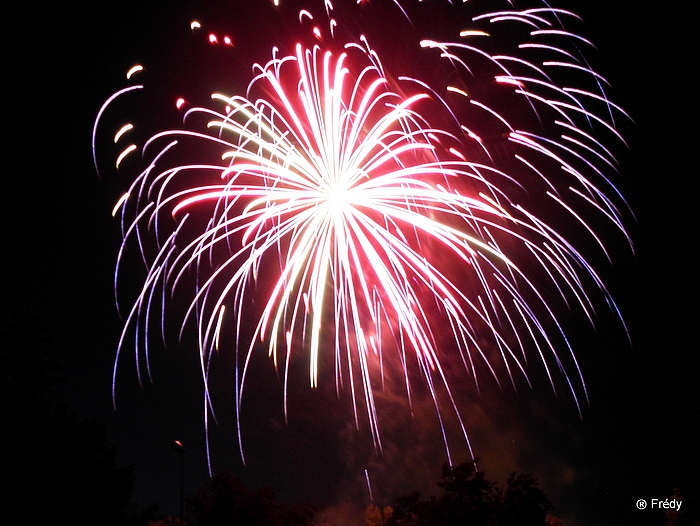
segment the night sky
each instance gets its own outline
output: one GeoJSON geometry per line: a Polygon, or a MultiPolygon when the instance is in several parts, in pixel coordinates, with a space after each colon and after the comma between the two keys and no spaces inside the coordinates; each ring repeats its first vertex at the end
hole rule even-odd
{"type": "MultiPolygon", "coordinates": [[[[588,384],[591,403],[580,418],[570,398],[555,399],[545,382],[531,391],[483,393],[464,408],[475,451],[489,479],[504,481],[513,470],[536,475],[565,524],[664,524],[663,512],[635,509],[637,499],[668,498],[676,487],[700,490],[699,375],[692,359],[697,352],[695,291],[696,277],[694,204],[696,165],[690,162],[697,149],[691,140],[697,105],[690,73],[696,60],[690,42],[689,14],[659,6],[644,10],[637,2],[563,1],[558,3],[579,13],[586,20],[586,35],[598,45],[594,66],[613,84],[613,99],[627,110],[636,123],[625,127],[630,148],[619,155],[622,167],[618,185],[636,215],[637,223],[629,222],[636,253],[614,247],[613,266],[603,272],[629,326],[631,346],[614,317],[601,310],[597,331],[573,324],[574,343],[588,384]]],[[[108,423],[108,440],[116,446],[120,463],[135,465],[135,506],[159,503],[163,512],[178,512],[179,456],[168,446],[176,438],[185,444],[186,491],[192,493],[207,477],[202,410],[202,386],[196,353],[173,346],[152,356],[153,381],[139,385],[131,358],[126,358],[118,373],[116,413],[112,406],[111,375],[121,324],[114,305],[113,270],[121,236],[110,210],[127,183],[112,176],[101,181],[93,168],[90,143],[94,118],[105,99],[125,84],[123,74],[133,63],[159,60],[157,67],[179,74],[177,34],[189,38],[188,21],[205,13],[222,29],[251,23],[250,16],[235,8],[236,2],[129,2],[20,7],[4,27],[4,159],[1,219],[0,323],[19,310],[29,311],[52,342],[66,380],[57,393],[80,417],[108,423]]],[[[288,503],[303,500],[337,511],[348,502],[364,506],[369,500],[363,472],[368,469],[377,503],[385,504],[414,489],[430,492],[445,460],[442,442],[434,422],[398,418],[387,425],[384,456],[379,459],[354,428],[345,403],[334,401],[333,389],[320,389],[301,400],[288,426],[282,419],[279,382],[263,359],[251,382],[247,466],[241,465],[234,427],[232,391],[223,374],[217,386],[220,422],[211,432],[213,470],[230,469],[251,487],[273,486],[288,503]]],[[[382,403],[401,405],[387,393],[382,403]]],[[[466,452],[456,447],[456,459],[466,459],[466,452]]]]}

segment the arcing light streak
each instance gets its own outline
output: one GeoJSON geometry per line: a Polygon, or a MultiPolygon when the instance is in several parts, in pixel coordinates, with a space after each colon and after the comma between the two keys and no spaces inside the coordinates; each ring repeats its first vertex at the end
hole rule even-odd
{"type": "MultiPolygon", "coordinates": [[[[473,23],[488,22],[490,30],[462,29],[459,42],[423,39],[417,49],[422,59],[449,63],[458,81],[439,89],[426,80],[388,72],[364,35],[338,49],[336,44],[297,45],[287,56],[274,49],[272,61],[255,67],[256,74],[245,95],[212,94],[212,108],[197,107],[186,112],[186,123],[205,117],[207,132],[198,127],[160,132],[147,141],[143,152],[158,152],[125,193],[121,202],[124,244],[137,239],[148,272],[141,291],[128,314],[119,349],[133,328],[139,373],[143,348],[147,367],[149,332],[154,311],[166,309],[165,295],[195,274],[194,294],[184,320],[196,319],[207,419],[212,409],[208,385],[211,360],[228,325],[242,357],[236,379],[238,415],[252,355],[262,344],[283,375],[286,416],[290,371],[296,354],[307,356],[310,385],[319,386],[322,361],[334,356],[337,388],[349,384],[357,426],[364,413],[377,449],[382,447],[375,392],[390,361],[396,367],[410,401],[416,373],[425,380],[439,416],[444,409],[443,396],[467,439],[447,362],[456,357],[478,388],[483,366],[500,386],[503,374],[514,386],[518,375],[528,380],[528,354],[536,354],[554,389],[554,372],[561,372],[577,404],[587,392],[578,363],[555,315],[558,304],[575,304],[593,321],[592,284],[617,311],[599,276],[563,231],[537,212],[544,206],[558,210],[605,248],[586,218],[592,210],[614,224],[625,236],[623,203],[599,166],[615,167],[615,159],[596,137],[599,131],[620,139],[612,116],[622,110],[608,101],[604,93],[558,85],[553,79],[562,69],[579,71],[599,89],[604,81],[561,41],[589,42],[556,27],[570,12],[545,8],[474,16],[473,23]],[[557,58],[530,62],[525,57],[490,53],[471,44],[491,37],[497,24],[525,24],[532,40],[518,49],[557,58]],[[480,101],[472,92],[477,67],[485,67],[498,91],[535,115],[533,130],[524,130],[516,114],[480,101]],[[190,163],[172,161],[181,145],[193,141],[219,151],[220,162],[190,163]],[[502,162],[503,150],[516,152],[502,162]],[[155,237],[157,250],[144,240],[155,237]],[[451,328],[447,339],[440,326],[451,328]],[[602,105],[602,115],[590,108],[602,105]]],[[[328,0],[329,33],[338,28],[328,0]]],[[[297,17],[302,25],[314,16],[304,9],[297,17]]]]}

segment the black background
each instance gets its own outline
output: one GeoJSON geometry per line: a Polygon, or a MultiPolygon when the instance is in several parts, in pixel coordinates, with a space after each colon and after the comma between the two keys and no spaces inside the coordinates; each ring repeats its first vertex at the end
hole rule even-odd
{"type": "MultiPolygon", "coordinates": [[[[196,376],[196,357],[174,351],[156,358],[154,383],[138,387],[134,372],[123,366],[118,377],[118,411],[113,410],[110,390],[114,354],[121,327],[114,305],[113,268],[119,244],[118,226],[109,213],[119,193],[119,183],[98,179],[92,164],[90,144],[93,122],[102,101],[124,84],[123,73],[135,62],[149,60],[150,50],[168,48],[170,38],[197,13],[186,2],[127,2],[95,4],[20,6],[7,16],[3,33],[3,145],[0,286],[2,317],[22,308],[32,311],[54,343],[67,380],[58,394],[81,416],[109,423],[109,440],[117,446],[120,462],[136,464],[136,504],[160,503],[162,510],[176,512],[180,463],[168,444],[177,437],[186,443],[187,491],[199,486],[207,475],[201,412],[201,380],[196,376]]],[[[513,470],[533,470],[567,524],[663,524],[663,513],[635,510],[636,499],[667,498],[676,486],[698,489],[698,411],[696,313],[695,194],[694,133],[697,110],[693,73],[697,46],[691,44],[690,14],[658,5],[648,9],[637,2],[596,2],[561,2],[586,19],[586,34],[597,44],[596,67],[612,82],[615,98],[635,120],[629,131],[630,150],[622,154],[621,188],[638,219],[631,229],[637,252],[618,259],[609,278],[631,332],[633,346],[627,345],[617,329],[603,325],[596,334],[581,336],[590,351],[584,361],[593,407],[579,421],[573,408],[547,404],[547,422],[515,431],[516,425],[503,424],[504,436],[487,439],[493,446],[485,456],[495,477],[513,470]],[[527,447],[509,446],[510,437],[522,434],[527,447]],[[570,470],[570,486],[561,488],[561,471],[570,470]]],[[[342,438],[332,433],[330,424],[312,432],[313,417],[273,432],[273,437],[255,437],[247,468],[240,464],[235,437],[222,432],[215,439],[215,469],[231,468],[252,486],[274,485],[287,500],[307,499],[323,507],[360,498],[363,488],[352,486],[359,473],[342,473],[352,463],[338,457],[342,438]]],[[[537,416],[527,394],[508,410],[489,408],[507,420],[524,407],[537,416]]],[[[227,13],[235,12],[234,1],[218,7],[227,13]]],[[[256,403],[271,403],[262,396],[256,403]]]]}

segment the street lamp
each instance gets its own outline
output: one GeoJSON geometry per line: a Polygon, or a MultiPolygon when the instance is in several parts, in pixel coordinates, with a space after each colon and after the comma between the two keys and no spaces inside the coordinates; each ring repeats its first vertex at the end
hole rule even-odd
{"type": "Polygon", "coordinates": [[[180,490],[180,526],[183,526],[184,497],[184,455],[185,451],[184,446],[180,440],[174,440],[171,444],[171,448],[178,452],[180,454],[181,462],[180,490]]]}

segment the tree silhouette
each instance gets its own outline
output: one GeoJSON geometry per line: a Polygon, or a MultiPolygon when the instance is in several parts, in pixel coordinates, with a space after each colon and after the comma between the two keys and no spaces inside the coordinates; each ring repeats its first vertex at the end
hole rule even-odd
{"type": "Polygon", "coordinates": [[[188,500],[194,526],[311,526],[314,510],[310,505],[298,504],[289,509],[276,501],[276,491],[266,487],[251,491],[229,471],[224,471],[213,476],[202,489],[188,500]]]}
{"type": "Polygon", "coordinates": [[[666,509],[665,513],[666,517],[666,526],[700,526],[700,513],[692,486],[689,488],[674,488],[672,495],[669,496],[668,500],[674,500],[682,503],[680,509],[672,508],[666,509]]]}
{"type": "Polygon", "coordinates": [[[499,491],[499,503],[494,518],[493,524],[500,526],[542,526],[545,522],[547,512],[551,506],[545,494],[537,485],[536,479],[530,475],[514,473],[508,478],[505,489],[499,491]]]}
{"type": "Polygon", "coordinates": [[[477,471],[475,463],[465,463],[454,467],[446,465],[442,467],[442,477],[437,483],[444,493],[426,501],[422,500],[417,492],[402,497],[386,522],[386,526],[455,526],[459,525],[480,526],[546,526],[546,512],[551,506],[545,494],[537,485],[536,479],[530,475],[513,473],[503,488],[487,480],[483,471],[477,471]]]}
{"type": "Polygon", "coordinates": [[[106,443],[106,427],[98,423],[80,420],[64,405],[53,402],[50,395],[60,379],[57,362],[51,358],[51,347],[48,338],[42,336],[26,314],[13,316],[0,331],[0,415],[4,428],[0,442],[1,450],[5,456],[0,474],[0,502],[5,510],[13,510],[17,521],[35,524],[54,522],[59,518],[72,524],[94,524],[117,525],[123,522],[133,486],[131,468],[117,468],[115,458],[115,448],[106,443]]]}
{"type": "Polygon", "coordinates": [[[369,504],[366,509],[365,516],[365,526],[385,526],[393,515],[393,508],[389,506],[385,506],[383,509],[373,504],[369,504]]]}

